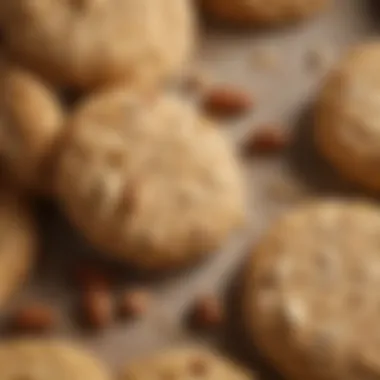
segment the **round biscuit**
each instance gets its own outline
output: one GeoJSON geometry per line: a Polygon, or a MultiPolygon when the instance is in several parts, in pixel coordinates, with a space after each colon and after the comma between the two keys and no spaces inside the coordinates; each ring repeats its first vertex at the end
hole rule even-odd
{"type": "Polygon", "coordinates": [[[3,26],[5,46],[22,62],[57,84],[85,89],[117,83],[125,81],[134,85],[154,85],[177,72],[190,55],[194,42],[194,19],[192,13],[191,0],[39,0],[14,0],[0,2],[0,11],[3,15],[3,26]]]}
{"type": "Polygon", "coordinates": [[[201,5],[207,13],[219,19],[229,23],[246,26],[246,25],[259,26],[281,24],[293,22],[304,19],[313,15],[325,8],[331,1],[329,0],[238,0],[199,0],[201,5]]]}
{"type": "Polygon", "coordinates": [[[58,341],[39,339],[32,339],[20,339],[3,342],[0,346],[0,379],[5,380],[27,379],[32,380],[83,380],[87,379],[96,380],[109,380],[110,377],[102,364],[86,352],[75,346],[62,341],[58,341]]]}
{"type": "Polygon", "coordinates": [[[93,96],[75,112],[69,126],[69,132],[58,167],[57,186],[64,210],[94,246],[139,267],[150,269],[171,269],[184,265],[218,249],[232,230],[241,224],[244,218],[243,185],[239,166],[232,148],[222,134],[191,105],[171,95],[164,95],[148,100],[120,89],[93,96]]]}
{"type": "Polygon", "coordinates": [[[15,182],[24,189],[36,191],[45,194],[52,193],[52,163],[57,143],[62,131],[64,120],[64,113],[59,100],[51,88],[33,74],[9,62],[3,61],[0,64],[0,161],[4,169],[15,182]]]}
{"type": "Polygon", "coordinates": [[[378,69],[380,62],[380,43],[374,42],[358,46],[352,49],[329,75],[323,87],[317,104],[315,116],[316,121],[314,130],[316,145],[324,156],[347,178],[357,184],[374,191],[380,190],[380,175],[378,171],[378,164],[380,160],[380,76],[378,69]]]}
{"type": "Polygon", "coordinates": [[[255,380],[254,376],[231,361],[218,355],[204,348],[192,347],[181,347],[174,350],[167,351],[138,361],[127,366],[121,373],[117,380],[143,380],[147,379],[156,380],[162,379],[183,380],[201,379],[206,380],[255,380]]]}
{"type": "Polygon", "coordinates": [[[378,359],[380,351],[380,331],[378,323],[380,315],[380,211],[377,205],[359,200],[331,200],[313,201],[300,207],[286,215],[270,230],[254,250],[248,267],[243,298],[243,314],[249,337],[287,378],[295,380],[359,380],[380,378],[380,364],[378,359]]]}

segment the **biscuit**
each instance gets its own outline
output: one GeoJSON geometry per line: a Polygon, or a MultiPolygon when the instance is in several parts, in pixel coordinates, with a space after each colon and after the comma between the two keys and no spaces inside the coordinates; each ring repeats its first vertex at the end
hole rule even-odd
{"type": "Polygon", "coordinates": [[[33,266],[35,259],[37,247],[38,246],[35,225],[26,207],[19,198],[14,195],[4,192],[0,194],[0,307],[21,287],[33,266]]]}
{"type": "Polygon", "coordinates": [[[202,8],[209,14],[223,21],[239,25],[243,25],[262,26],[289,23],[304,19],[313,15],[326,7],[330,0],[240,0],[199,0],[202,8]]]}
{"type": "Polygon", "coordinates": [[[128,380],[163,379],[182,380],[195,379],[212,380],[216,379],[221,380],[254,380],[253,375],[244,370],[234,363],[204,348],[192,347],[181,347],[175,350],[171,350],[145,359],[142,359],[126,367],[118,378],[118,380],[128,380]]]}
{"type": "Polygon", "coordinates": [[[380,43],[372,42],[353,48],[329,75],[323,87],[317,104],[315,116],[316,121],[314,130],[316,144],[323,156],[344,176],[357,184],[373,191],[380,191],[380,174],[378,170],[380,159],[380,76],[378,68],[380,64],[380,43]]]}
{"type": "Polygon", "coordinates": [[[358,200],[338,200],[331,199],[305,204],[286,215],[271,229],[254,250],[248,268],[243,294],[243,318],[250,338],[287,378],[295,380],[359,380],[380,378],[379,348],[380,336],[379,320],[380,316],[380,210],[377,205],[358,200]]]}
{"type": "Polygon", "coordinates": [[[4,40],[7,47],[18,59],[54,82],[61,85],[87,89],[125,80],[134,84],[141,82],[152,85],[177,72],[192,50],[194,35],[194,22],[192,14],[192,7],[189,0],[49,0],[13,0],[0,2],[0,11],[4,16],[4,40]]]}
{"type": "Polygon", "coordinates": [[[65,212],[94,246],[114,256],[144,269],[172,269],[186,264],[218,249],[233,229],[241,225],[244,219],[243,185],[239,166],[231,146],[211,122],[202,117],[192,106],[171,95],[163,95],[151,100],[120,90],[115,90],[93,96],[79,107],[68,124],[68,133],[57,170],[57,189],[65,212]]]}
{"type": "Polygon", "coordinates": [[[23,188],[47,194],[52,191],[52,175],[50,167],[56,144],[61,134],[64,120],[64,113],[60,103],[52,89],[31,73],[8,62],[2,61],[0,65],[0,161],[4,169],[14,181],[23,188]]]}
{"type": "Polygon", "coordinates": [[[110,378],[107,372],[99,362],[87,353],[76,347],[64,342],[50,340],[36,339],[19,339],[1,343],[0,347],[0,379],[5,380],[27,379],[34,380],[83,380],[87,379],[96,380],[108,380],[110,378]]]}

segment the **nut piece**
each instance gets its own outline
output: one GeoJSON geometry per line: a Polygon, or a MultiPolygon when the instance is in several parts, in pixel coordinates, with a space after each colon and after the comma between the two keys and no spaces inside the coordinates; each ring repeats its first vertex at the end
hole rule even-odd
{"type": "Polygon", "coordinates": [[[97,329],[101,329],[109,326],[113,319],[113,304],[111,295],[108,291],[104,290],[96,289],[88,289],[82,293],[82,307],[84,323],[89,327],[97,329]]]}
{"type": "Polygon", "coordinates": [[[281,152],[289,146],[290,142],[289,136],[278,128],[269,127],[265,127],[256,132],[248,137],[243,145],[243,151],[246,155],[261,154],[270,154],[277,153],[281,152]]]}
{"type": "Polygon", "coordinates": [[[211,90],[205,97],[203,102],[203,106],[206,112],[215,116],[222,117],[235,117],[240,116],[246,113],[252,109],[254,105],[254,102],[251,95],[247,93],[232,87],[219,87],[211,90]]]}
{"type": "Polygon", "coordinates": [[[151,300],[151,296],[149,292],[143,289],[136,289],[134,290],[128,290],[124,292],[121,298],[119,308],[120,315],[125,318],[135,318],[142,317],[146,312],[149,307],[151,300]]]}
{"type": "Polygon", "coordinates": [[[10,318],[10,325],[11,329],[20,332],[45,332],[53,329],[57,324],[57,320],[58,320],[56,311],[50,307],[44,304],[36,303],[23,306],[16,311],[14,313],[10,318]]]}
{"type": "Polygon", "coordinates": [[[191,312],[190,317],[190,323],[192,327],[197,328],[205,329],[219,327],[223,323],[225,315],[224,309],[218,298],[211,296],[203,296],[196,301],[191,312]]]}

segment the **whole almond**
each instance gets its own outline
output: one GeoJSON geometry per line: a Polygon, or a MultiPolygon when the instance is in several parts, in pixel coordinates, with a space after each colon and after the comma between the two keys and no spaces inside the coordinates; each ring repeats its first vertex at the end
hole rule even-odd
{"type": "Polygon", "coordinates": [[[82,311],[82,315],[83,321],[87,327],[98,329],[104,328],[111,324],[114,315],[114,309],[113,300],[111,295],[109,291],[96,289],[87,289],[83,292],[81,302],[82,311]]]}
{"type": "Polygon", "coordinates": [[[54,328],[57,324],[57,320],[58,320],[56,311],[52,308],[44,304],[36,303],[23,306],[14,312],[10,319],[10,325],[12,329],[17,331],[24,332],[41,332],[50,330],[54,328]]]}
{"type": "Polygon", "coordinates": [[[272,154],[281,152],[287,148],[290,143],[289,135],[282,131],[277,128],[266,127],[262,127],[256,132],[249,136],[243,144],[243,150],[246,155],[261,154],[272,154]]]}
{"type": "Polygon", "coordinates": [[[146,312],[149,307],[151,300],[151,296],[149,292],[143,289],[134,289],[132,290],[128,290],[123,293],[120,299],[119,310],[121,316],[125,318],[137,318],[143,316],[146,312]]]}
{"type": "Polygon", "coordinates": [[[214,116],[223,117],[237,117],[246,113],[252,109],[255,104],[251,95],[241,90],[231,87],[225,87],[220,87],[212,89],[205,96],[203,103],[203,107],[206,112],[214,116]]]}
{"type": "Polygon", "coordinates": [[[220,301],[215,296],[203,296],[196,300],[195,304],[194,304],[190,314],[190,323],[192,327],[197,328],[205,329],[219,327],[224,321],[224,308],[220,301]]]}

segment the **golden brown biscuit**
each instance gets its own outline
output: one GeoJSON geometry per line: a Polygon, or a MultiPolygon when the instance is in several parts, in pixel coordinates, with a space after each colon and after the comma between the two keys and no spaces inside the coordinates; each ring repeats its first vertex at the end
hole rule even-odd
{"type": "Polygon", "coordinates": [[[330,0],[199,0],[201,5],[209,14],[227,22],[242,25],[265,26],[265,25],[282,24],[297,21],[309,17],[327,6],[330,0]]]}
{"type": "Polygon", "coordinates": [[[366,188],[376,191],[380,191],[380,173],[378,169],[380,161],[380,74],[378,68],[380,64],[380,43],[374,42],[358,46],[350,51],[329,75],[323,88],[317,105],[316,114],[315,137],[316,143],[321,152],[345,177],[366,188]]]}
{"type": "Polygon", "coordinates": [[[375,204],[351,200],[323,200],[304,205],[285,215],[278,223],[274,225],[254,250],[248,268],[243,299],[243,314],[248,332],[252,340],[286,377],[295,380],[359,380],[380,378],[379,352],[380,330],[378,322],[380,317],[380,208],[375,204]]]}
{"type": "Polygon", "coordinates": [[[155,379],[190,380],[196,379],[211,380],[255,380],[255,376],[244,370],[234,363],[206,349],[197,347],[181,347],[174,350],[167,351],[145,359],[140,360],[126,367],[117,380],[138,380],[155,379]]]}
{"type": "Polygon", "coordinates": [[[60,103],[53,90],[46,84],[29,72],[4,60],[0,64],[0,162],[11,178],[25,189],[32,189],[46,194],[52,191],[51,166],[57,143],[61,135],[64,119],[64,113],[60,103]]]}
{"type": "Polygon", "coordinates": [[[65,342],[40,339],[19,339],[3,342],[0,346],[0,378],[3,380],[14,380],[18,379],[39,380],[109,380],[110,376],[104,368],[102,364],[86,352],[65,342]]]}
{"type": "Polygon", "coordinates": [[[190,0],[37,0],[13,0],[0,2],[0,10],[4,16],[4,37],[6,45],[21,61],[48,78],[62,85],[88,88],[122,81],[155,84],[176,72],[187,58],[192,48],[194,27],[190,0]]]}
{"type": "Polygon", "coordinates": [[[0,307],[16,292],[26,279],[34,263],[38,244],[37,241],[37,235],[33,219],[30,215],[29,211],[23,202],[9,191],[9,193],[0,193],[0,307]]]}
{"type": "Polygon", "coordinates": [[[74,114],[70,123],[67,142],[63,148],[57,175],[57,186],[64,210],[94,246],[118,258],[146,269],[167,269],[184,265],[218,249],[232,230],[242,223],[244,212],[243,192],[240,171],[231,147],[216,128],[190,105],[173,96],[165,95],[150,100],[121,90],[116,90],[94,96],[82,105],[74,114]]]}

